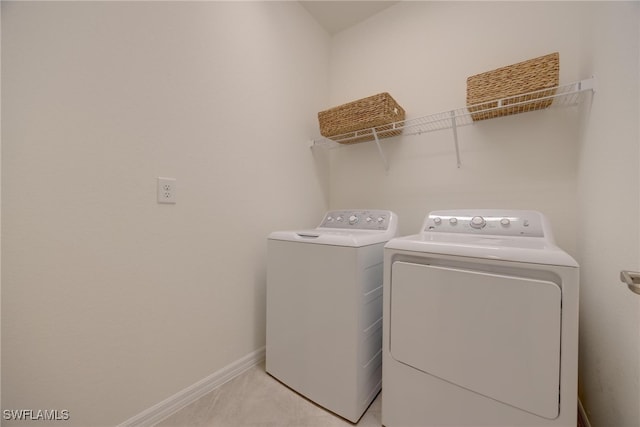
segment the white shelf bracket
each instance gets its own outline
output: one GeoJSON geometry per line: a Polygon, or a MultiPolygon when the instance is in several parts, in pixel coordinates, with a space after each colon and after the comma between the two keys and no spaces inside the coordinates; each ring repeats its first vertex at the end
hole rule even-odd
{"type": "Polygon", "coordinates": [[[381,146],[378,135],[375,129],[376,128],[371,128],[380,155],[384,165],[385,171],[388,171],[389,167],[388,168],[388,163],[381,146]]]}
{"type": "Polygon", "coordinates": [[[457,131],[456,118],[455,111],[452,110],[450,113],[451,117],[452,129],[456,154],[457,168],[461,167],[460,155],[458,141],[457,131]]]}
{"type": "Polygon", "coordinates": [[[594,93],[596,92],[596,84],[597,82],[595,76],[591,76],[593,77],[587,79],[581,80],[578,84],[578,91],[591,90],[593,94],[594,93]]]}

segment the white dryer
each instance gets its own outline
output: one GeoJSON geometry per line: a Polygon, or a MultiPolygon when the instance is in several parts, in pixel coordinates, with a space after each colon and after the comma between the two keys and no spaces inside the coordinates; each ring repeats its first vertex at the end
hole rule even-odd
{"type": "Polygon", "coordinates": [[[543,214],[533,211],[493,210],[454,210],[430,212],[419,234],[391,240],[385,247],[382,418],[385,427],[471,426],[576,426],[577,410],[578,308],[578,265],[574,259],[555,245],[550,226],[543,214]]]}
{"type": "Polygon", "coordinates": [[[268,238],[266,351],[266,371],[280,381],[316,403],[352,422],[356,422],[379,392],[381,387],[382,366],[382,293],[384,244],[397,234],[397,216],[389,211],[373,210],[328,211],[319,227],[309,230],[271,232],[268,238]]]}

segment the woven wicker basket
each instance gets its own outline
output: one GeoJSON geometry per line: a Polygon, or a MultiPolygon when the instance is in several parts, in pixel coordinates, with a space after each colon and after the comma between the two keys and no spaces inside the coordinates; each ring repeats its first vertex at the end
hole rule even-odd
{"type": "Polygon", "coordinates": [[[405,112],[391,96],[385,92],[335,107],[318,113],[318,117],[321,135],[330,138],[340,136],[336,141],[341,143],[348,144],[373,140],[374,138],[371,128],[376,128],[376,132],[379,138],[386,138],[400,134],[401,130],[394,129],[392,123],[404,120],[405,112]]]}
{"type": "Polygon", "coordinates": [[[546,108],[551,105],[552,99],[538,100],[542,98],[554,95],[559,82],[559,52],[550,54],[472,76],[467,79],[467,107],[471,113],[479,112],[471,115],[474,121],[481,120],[546,108]],[[511,107],[507,107],[513,104],[518,104],[511,107]],[[503,100],[499,105],[498,100],[503,100]]]}

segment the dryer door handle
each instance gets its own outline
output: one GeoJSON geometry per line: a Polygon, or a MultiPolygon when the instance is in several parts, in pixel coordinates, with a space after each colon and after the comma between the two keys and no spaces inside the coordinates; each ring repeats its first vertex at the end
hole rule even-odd
{"type": "Polygon", "coordinates": [[[620,272],[620,280],[628,285],[629,289],[636,294],[640,294],[640,272],[628,271],[624,270],[620,272]]]}

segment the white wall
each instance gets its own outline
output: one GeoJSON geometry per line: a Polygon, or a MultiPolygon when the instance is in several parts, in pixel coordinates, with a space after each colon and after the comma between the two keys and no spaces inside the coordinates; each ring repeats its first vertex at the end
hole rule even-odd
{"type": "Polygon", "coordinates": [[[592,31],[587,40],[591,53],[583,67],[598,76],[598,89],[584,124],[584,136],[581,142],[579,167],[579,201],[580,223],[578,236],[579,260],[581,265],[580,352],[581,397],[594,427],[606,426],[633,427],[640,424],[640,297],[632,293],[619,280],[620,270],[640,270],[639,234],[640,230],[639,139],[638,125],[640,92],[639,43],[640,4],[635,3],[594,3],[589,6],[593,13],[589,23],[592,31]]]}
{"type": "Polygon", "coordinates": [[[3,409],[69,409],[69,426],[113,425],[125,420],[264,345],[266,235],[274,229],[314,226],[328,205],[326,171],[305,143],[317,127],[315,114],[328,100],[328,36],[297,2],[2,2],[2,369],[3,409]],[[156,179],[159,175],[177,178],[177,205],[156,204],[156,179]]]}

